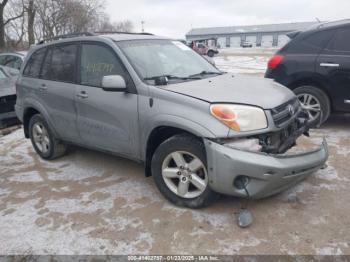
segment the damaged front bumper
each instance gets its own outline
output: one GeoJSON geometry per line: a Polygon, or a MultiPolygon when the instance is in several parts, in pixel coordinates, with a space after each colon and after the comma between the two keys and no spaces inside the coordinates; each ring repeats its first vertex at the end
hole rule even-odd
{"type": "Polygon", "coordinates": [[[325,139],[321,146],[316,150],[311,151],[299,154],[287,155],[276,155],[258,152],[253,152],[230,148],[207,139],[204,139],[207,155],[208,171],[212,190],[223,194],[241,197],[249,197],[255,199],[267,197],[278,193],[294,185],[306,177],[324,166],[328,158],[328,147],[325,139]]]}

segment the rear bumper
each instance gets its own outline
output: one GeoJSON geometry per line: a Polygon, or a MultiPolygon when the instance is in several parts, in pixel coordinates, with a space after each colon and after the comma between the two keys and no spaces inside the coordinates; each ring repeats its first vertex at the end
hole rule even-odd
{"type": "Polygon", "coordinates": [[[248,178],[248,182],[246,188],[251,198],[257,199],[267,197],[278,193],[296,184],[325,165],[328,158],[328,147],[325,139],[321,146],[316,150],[299,154],[289,155],[272,155],[238,150],[227,147],[206,139],[204,139],[207,155],[209,179],[212,190],[223,194],[241,197],[247,197],[246,189],[239,189],[233,184],[237,177],[244,176],[248,178]]]}

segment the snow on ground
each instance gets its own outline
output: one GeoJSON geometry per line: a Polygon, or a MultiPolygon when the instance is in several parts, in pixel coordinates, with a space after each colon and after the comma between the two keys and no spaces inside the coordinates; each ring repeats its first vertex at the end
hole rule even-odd
{"type": "Polygon", "coordinates": [[[270,56],[277,52],[279,50],[276,48],[260,48],[256,47],[258,48],[229,48],[219,49],[219,55],[237,55],[241,56],[248,55],[254,55],[258,54],[261,55],[270,56]]]}
{"type": "Polygon", "coordinates": [[[276,49],[250,48],[228,48],[226,49],[221,49],[219,55],[215,56],[214,59],[216,66],[221,70],[227,72],[238,74],[247,74],[259,76],[263,76],[265,72],[267,67],[267,63],[269,59],[276,51],[276,49]]]}
{"type": "MultiPolygon", "coordinates": [[[[35,153],[29,140],[24,139],[22,129],[0,138],[0,254],[63,254],[67,255],[86,254],[223,254],[350,254],[350,190],[350,169],[348,164],[350,152],[350,115],[338,115],[332,117],[323,128],[312,132],[312,143],[319,143],[324,135],[327,139],[331,150],[327,168],[318,172],[296,186],[279,195],[261,201],[246,201],[224,196],[210,207],[199,210],[192,210],[176,207],[165,200],[157,190],[151,178],[145,178],[142,166],[125,159],[79,148],[72,148],[66,156],[51,162],[41,160],[35,153]],[[247,206],[253,213],[255,223],[248,229],[242,230],[236,226],[236,214],[242,206],[247,206]]],[[[238,73],[262,75],[268,57],[265,53],[256,55],[236,55],[231,52],[225,56],[221,55],[214,59],[222,70],[238,73]]]]}
{"type": "Polygon", "coordinates": [[[218,68],[223,71],[238,74],[251,74],[259,76],[265,74],[268,58],[269,57],[263,56],[235,56],[229,55],[231,56],[219,56],[214,58],[215,63],[218,68]]]}

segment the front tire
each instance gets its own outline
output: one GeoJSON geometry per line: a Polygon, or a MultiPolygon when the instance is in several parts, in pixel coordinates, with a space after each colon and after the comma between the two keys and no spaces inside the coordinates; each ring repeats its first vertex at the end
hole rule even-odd
{"type": "Polygon", "coordinates": [[[295,89],[294,92],[297,96],[303,107],[307,112],[309,116],[310,120],[310,127],[317,127],[325,122],[329,118],[331,110],[330,101],[327,95],[320,89],[316,87],[310,86],[302,86],[295,89]]]}
{"type": "Polygon", "coordinates": [[[163,142],[157,149],[152,159],[152,174],[157,187],[162,194],[171,202],[178,206],[193,208],[199,208],[207,206],[217,199],[218,194],[210,190],[205,149],[202,141],[194,137],[187,135],[176,135],[163,142]]]}
{"type": "Polygon", "coordinates": [[[30,119],[29,126],[29,135],[33,146],[37,154],[42,158],[46,160],[52,160],[61,156],[65,154],[67,149],[66,145],[59,142],[54,136],[49,126],[45,120],[40,114],[36,114],[30,119]]]}

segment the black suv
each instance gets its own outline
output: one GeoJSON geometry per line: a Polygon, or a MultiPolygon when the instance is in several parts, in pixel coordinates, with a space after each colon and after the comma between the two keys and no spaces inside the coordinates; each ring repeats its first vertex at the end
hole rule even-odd
{"type": "Polygon", "coordinates": [[[350,112],[350,20],[344,20],[335,22],[319,24],[302,32],[295,32],[288,35],[292,40],[278,52],[275,56],[270,59],[265,77],[271,78],[293,90],[295,92],[303,106],[308,112],[310,119],[310,125],[315,126],[326,121],[331,112],[350,112]]]}

